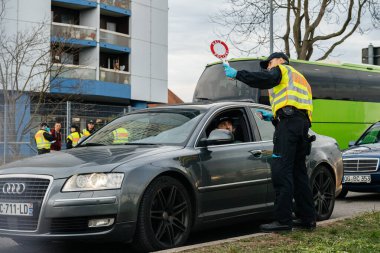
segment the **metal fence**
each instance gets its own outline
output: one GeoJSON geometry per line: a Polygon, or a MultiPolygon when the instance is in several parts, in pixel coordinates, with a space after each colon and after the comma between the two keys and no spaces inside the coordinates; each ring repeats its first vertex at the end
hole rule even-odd
{"type": "Polygon", "coordinates": [[[65,147],[65,141],[68,134],[70,125],[75,124],[79,126],[82,131],[86,126],[87,120],[93,120],[95,123],[95,128],[100,128],[115,118],[123,115],[133,109],[127,106],[117,106],[97,104],[70,102],[64,102],[62,103],[27,104],[5,105],[0,105],[0,165],[22,158],[32,156],[37,154],[36,144],[34,138],[35,133],[38,131],[40,123],[45,121],[49,126],[53,130],[55,122],[60,122],[62,126],[62,134],[63,138],[62,142],[63,150],[65,147]]]}

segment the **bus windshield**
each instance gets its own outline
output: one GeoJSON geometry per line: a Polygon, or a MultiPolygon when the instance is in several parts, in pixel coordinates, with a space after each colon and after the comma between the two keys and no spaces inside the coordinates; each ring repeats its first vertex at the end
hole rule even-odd
{"type": "MultiPolygon", "coordinates": [[[[258,89],[249,87],[249,86],[239,81],[227,78],[224,73],[224,70],[222,64],[216,64],[206,68],[199,80],[196,88],[194,93],[193,102],[210,101],[235,100],[235,101],[242,100],[248,100],[256,102],[258,101],[258,89]]],[[[246,69],[250,71],[259,71],[259,68],[257,64],[257,69],[252,68],[252,64],[247,62],[230,62],[231,67],[239,69],[246,69]]]]}

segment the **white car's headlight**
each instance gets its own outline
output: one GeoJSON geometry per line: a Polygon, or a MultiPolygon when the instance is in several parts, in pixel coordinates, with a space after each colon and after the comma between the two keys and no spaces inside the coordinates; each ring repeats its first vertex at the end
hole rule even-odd
{"type": "Polygon", "coordinates": [[[111,189],[117,189],[121,188],[122,180],[123,182],[124,173],[93,173],[89,174],[80,174],[71,176],[66,182],[62,190],[63,192],[78,191],[106,190],[111,189]]]}

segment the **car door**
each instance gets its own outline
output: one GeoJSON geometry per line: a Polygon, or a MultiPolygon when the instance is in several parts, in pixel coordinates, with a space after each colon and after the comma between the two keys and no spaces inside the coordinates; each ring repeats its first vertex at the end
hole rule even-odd
{"type": "Polygon", "coordinates": [[[260,140],[260,142],[258,142],[259,146],[258,148],[261,149],[263,154],[265,154],[265,158],[267,166],[268,171],[267,172],[268,178],[266,202],[270,206],[274,205],[275,194],[271,179],[270,164],[272,159],[273,149],[273,137],[275,129],[271,121],[265,121],[259,118],[257,111],[259,109],[271,112],[271,110],[265,107],[253,106],[249,106],[251,124],[256,135],[260,135],[256,138],[260,140]]]}
{"type": "Polygon", "coordinates": [[[237,140],[233,143],[218,145],[211,145],[200,149],[200,156],[202,171],[201,181],[199,186],[199,190],[201,194],[201,208],[202,216],[206,218],[216,218],[220,216],[229,216],[245,214],[265,209],[265,205],[267,192],[268,170],[266,162],[261,151],[261,145],[255,142],[249,122],[247,111],[244,107],[228,109],[220,111],[210,118],[203,131],[203,136],[207,136],[207,130],[218,117],[223,117],[226,115],[232,115],[236,127],[235,134],[237,140]]]}

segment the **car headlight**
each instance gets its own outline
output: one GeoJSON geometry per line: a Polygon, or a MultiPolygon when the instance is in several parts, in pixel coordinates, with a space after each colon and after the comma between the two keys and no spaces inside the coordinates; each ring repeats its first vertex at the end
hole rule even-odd
{"type": "Polygon", "coordinates": [[[80,174],[71,176],[66,182],[62,190],[63,192],[78,191],[106,190],[111,189],[120,189],[123,180],[124,174],[122,173],[92,173],[90,174],[80,174]]]}

